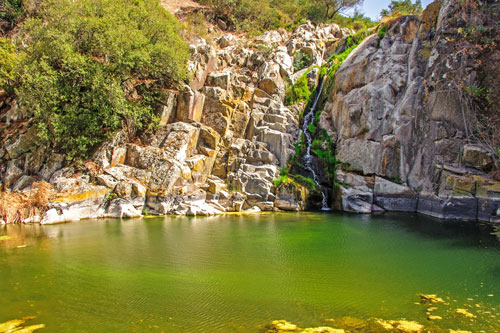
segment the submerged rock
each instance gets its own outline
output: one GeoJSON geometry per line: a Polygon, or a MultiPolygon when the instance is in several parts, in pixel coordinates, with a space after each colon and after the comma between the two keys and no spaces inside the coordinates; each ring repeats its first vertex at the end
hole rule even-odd
{"type": "Polygon", "coordinates": [[[455,313],[458,314],[465,316],[467,318],[476,318],[477,316],[469,312],[468,310],[459,308],[460,309],[456,309],[455,313]]]}
{"type": "Polygon", "coordinates": [[[444,300],[440,297],[439,297],[435,294],[423,294],[421,293],[417,295],[420,297],[420,303],[424,304],[429,303],[444,303],[444,300]]]}
{"type": "Polygon", "coordinates": [[[0,323],[0,333],[8,333],[12,332],[21,333],[29,333],[45,328],[45,324],[40,324],[28,326],[23,326],[27,321],[35,319],[37,317],[27,317],[20,319],[16,320],[12,320],[2,323],[0,323]]]}
{"type": "Polygon", "coordinates": [[[266,333],[284,333],[288,332],[309,333],[343,333],[346,331],[343,329],[336,329],[329,327],[324,326],[320,327],[308,328],[303,329],[298,327],[298,326],[285,320],[275,320],[270,324],[265,327],[266,333]]]}
{"type": "Polygon", "coordinates": [[[290,323],[285,320],[276,320],[266,327],[268,333],[272,333],[277,332],[275,333],[286,332],[296,332],[300,329],[294,324],[290,323]]]}

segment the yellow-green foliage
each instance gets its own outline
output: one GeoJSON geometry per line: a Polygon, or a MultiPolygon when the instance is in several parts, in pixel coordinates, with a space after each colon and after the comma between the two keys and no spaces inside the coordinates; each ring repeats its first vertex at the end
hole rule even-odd
{"type": "Polygon", "coordinates": [[[26,21],[23,26],[26,58],[20,71],[18,94],[24,108],[33,114],[40,138],[55,148],[66,153],[69,160],[75,157],[84,158],[99,144],[117,130],[125,126],[130,131],[146,128],[156,120],[154,109],[162,89],[170,87],[186,77],[186,66],[189,55],[187,45],[180,39],[178,22],[160,6],[158,0],[49,0],[44,3],[37,16],[26,21]]]}
{"type": "Polygon", "coordinates": [[[309,88],[308,83],[309,79],[307,77],[312,68],[308,70],[303,75],[298,78],[294,85],[290,85],[287,89],[286,94],[285,101],[287,105],[294,105],[301,102],[307,102],[311,96],[311,92],[309,88]]]}
{"type": "Polygon", "coordinates": [[[417,0],[413,4],[411,0],[392,0],[387,9],[382,10],[381,15],[383,17],[397,16],[406,15],[420,15],[423,11],[421,0],[417,0]]]}
{"type": "Polygon", "coordinates": [[[10,83],[14,80],[15,76],[15,70],[19,62],[20,58],[16,53],[16,48],[10,39],[4,38],[0,38],[0,89],[7,89],[10,85],[10,83]]]}

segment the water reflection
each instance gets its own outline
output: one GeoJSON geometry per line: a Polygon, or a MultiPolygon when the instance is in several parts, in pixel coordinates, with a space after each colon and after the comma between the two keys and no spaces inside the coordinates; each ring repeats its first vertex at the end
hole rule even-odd
{"type": "Polygon", "coordinates": [[[52,234],[51,230],[48,230],[40,225],[8,224],[10,225],[4,225],[0,227],[0,236],[5,236],[3,241],[0,241],[0,249],[6,249],[23,248],[31,246],[45,247],[48,243],[48,238],[58,236],[52,234]]]}
{"type": "MultiPolygon", "coordinates": [[[[389,319],[410,318],[426,323],[425,309],[413,304],[418,293],[437,293],[451,303],[450,325],[458,323],[453,314],[459,303],[464,309],[469,297],[488,310],[498,304],[497,298],[488,294],[500,295],[498,228],[494,230],[475,224],[446,223],[410,214],[367,216],[320,213],[302,213],[202,218],[160,218],[129,220],[99,220],[49,226],[27,225],[11,225],[0,228],[0,236],[10,236],[8,240],[0,241],[0,321],[39,313],[39,318],[51,331],[137,331],[150,326],[168,331],[211,332],[227,332],[237,328],[247,332],[276,319],[288,319],[306,327],[317,326],[322,319],[354,316],[367,319],[373,316],[389,319]]],[[[476,321],[468,328],[479,328],[476,321]]]]}

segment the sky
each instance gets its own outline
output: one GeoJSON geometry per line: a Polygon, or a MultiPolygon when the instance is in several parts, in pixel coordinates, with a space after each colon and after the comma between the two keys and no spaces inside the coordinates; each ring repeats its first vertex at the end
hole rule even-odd
{"type": "MultiPolygon", "coordinates": [[[[378,19],[380,13],[382,9],[387,8],[388,8],[388,6],[391,1],[389,0],[364,0],[363,7],[362,5],[361,11],[367,16],[373,19],[378,19]]],[[[434,1],[432,0],[422,0],[422,5],[424,8],[430,3],[434,1]]],[[[412,3],[416,1],[412,0],[412,3]]]]}

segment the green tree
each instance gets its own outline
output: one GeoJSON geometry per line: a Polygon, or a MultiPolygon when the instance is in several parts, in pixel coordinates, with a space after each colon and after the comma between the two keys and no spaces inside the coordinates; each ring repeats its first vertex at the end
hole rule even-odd
{"type": "Polygon", "coordinates": [[[26,55],[19,76],[19,83],[17,91],[22,108],[33,113],[33,122],[37,125],[40,138],[55,149],[66,152],[68,159],[87,157],[92,150],[118,129],[125,127],[131,135],[155,122],[155,111],[162,89],[171,87],[186,77],[188,47],[181,39],[178,32],[179,27],[177,21],[159,5],[158,0],[47,0],[40,9],[38,17],[27,20],[23,26],[26,55]]]}
{"type": "Polygon", "coordinates": [[[362,4],[364,0],[313,0],[323,11],[324,18],[327,20],[331,20],[338,14],[346,10],[351,9],[362,4]]]}
{"type": "Polygon", "coordinates": [[[390,4],[388,9],[382,10],[381,15],[383,17],[402,15],[420,15],[423,11],[421,0],[416,0],[414,5],[411,0],[392,0],[390,4]]]}

